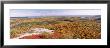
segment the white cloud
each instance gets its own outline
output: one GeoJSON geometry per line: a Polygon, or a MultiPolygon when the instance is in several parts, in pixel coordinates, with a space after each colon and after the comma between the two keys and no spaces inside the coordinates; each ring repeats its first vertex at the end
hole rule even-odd
{"type": "Polygon", "coordinates": [[[49,16],[54,15],[52,16],[57,15],[100,15],[101,13],[100,14],[101,11],[99,9],[95,10],[81,10],[79,9],[80,10],[75,9],[77,10],[73,9],[75,10],[69,9],[60,9],[62,10],[58,9],[49,9],[51,10],[47,9],[48,10],[44,9],[41,10],[40,8],[40,10],[36,9],[32,10],[34,9],[22,9],[24,10],[20,9],[13,9],[15,10],[10,10],[10,16],[12,17],[16,17],[20,16],[18,17],[27,16],[49,16]]]}

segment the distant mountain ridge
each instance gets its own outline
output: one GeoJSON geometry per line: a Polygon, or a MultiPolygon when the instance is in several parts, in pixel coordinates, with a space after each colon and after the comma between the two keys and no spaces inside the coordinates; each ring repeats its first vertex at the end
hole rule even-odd
{"type": "MultiPolygon", "coordinates": [[[[64,17],[91,17],[95,16],[96,17],[100,17],[102,15],[65,15],[64,17]]],[[[46,17],[53,17],[51,16],[24,16],[22,17],[10,17],[13,18],[33,18],[46,17]]],[[[54,15],[54,17],[62,17],[61,15],[57,16],[54,15]]]]}

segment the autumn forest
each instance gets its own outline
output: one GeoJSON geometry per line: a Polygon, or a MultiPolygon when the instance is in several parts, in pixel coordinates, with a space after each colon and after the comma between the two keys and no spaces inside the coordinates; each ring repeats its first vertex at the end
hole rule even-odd
{"type": "Polygon", "coordinates": [[[92,16],[53,16],[37,17],[11,17],[10,20],[10,38],[13,39],[101,39],[101,18],[99,14],[99,16],[95,16],[96,15],[92,16]]]}

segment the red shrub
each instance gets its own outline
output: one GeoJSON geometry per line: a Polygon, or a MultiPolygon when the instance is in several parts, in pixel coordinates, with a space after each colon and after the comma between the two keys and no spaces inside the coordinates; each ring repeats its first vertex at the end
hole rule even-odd
{"type": "Polygon", "coordinates": [[[19,39],[39,39],[43,38],[43,35],[31,35],[29,36],[25,36],[19,39]]]}

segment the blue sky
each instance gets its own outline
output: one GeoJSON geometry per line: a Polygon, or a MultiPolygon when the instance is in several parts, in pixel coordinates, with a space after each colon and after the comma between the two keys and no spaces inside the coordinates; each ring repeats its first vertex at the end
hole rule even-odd
{"type": "Polygon", "coordinates": [[[18,17],[31,16],[58,16],[62,15],[60,16],[71,15],[100,15],[101,13],[100,14],[101,10],[97,9],[90,10],[86,10],[82,9],[83,10],[79,9],[10,9],[10,16],[13,17],[18,17]]]}

